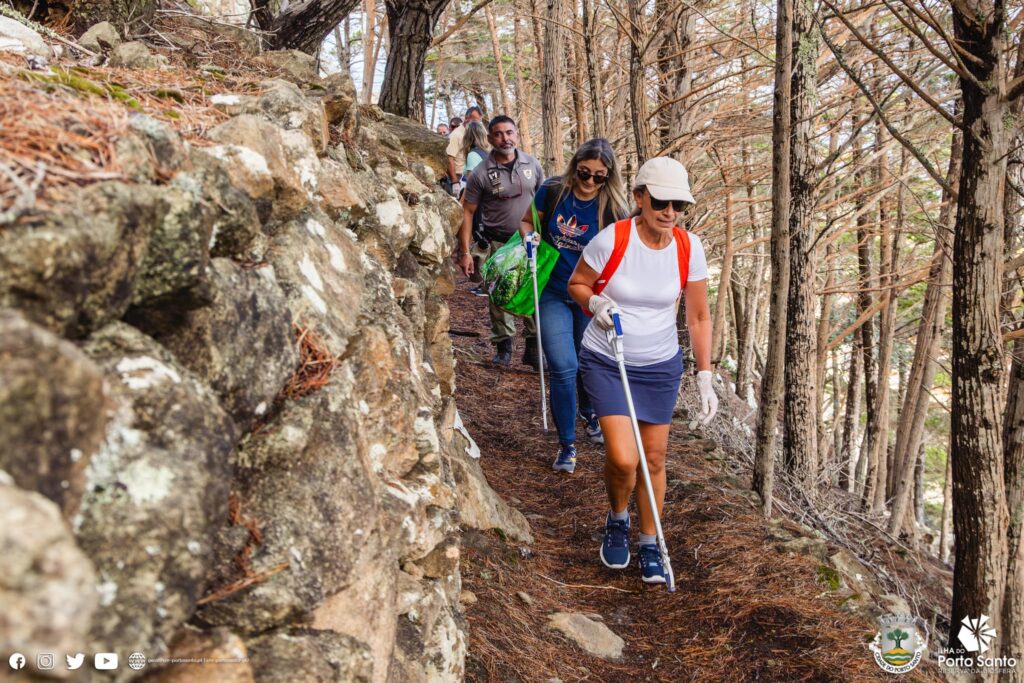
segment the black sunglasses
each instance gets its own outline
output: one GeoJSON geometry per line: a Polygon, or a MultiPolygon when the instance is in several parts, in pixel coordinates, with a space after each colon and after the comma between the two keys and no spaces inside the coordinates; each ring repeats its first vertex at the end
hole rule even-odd
{"type": "Polygon", "coordinates": [[[684,200],[660,200],[656,198],[648,192],[651,208],[655,211],[664,211],[671,203],[673,210],[677,213],[681,213],[687,204],[684,200]]]}
{"type": "Polygon", "coordinates": [[[576,170],[576,174],[579,179],[583,181],[587,181],[592,179],[595,184],[602,184],[608,180],[608,175],[604,174],[591,173],[590,171],[579,166],[576,170]]]}

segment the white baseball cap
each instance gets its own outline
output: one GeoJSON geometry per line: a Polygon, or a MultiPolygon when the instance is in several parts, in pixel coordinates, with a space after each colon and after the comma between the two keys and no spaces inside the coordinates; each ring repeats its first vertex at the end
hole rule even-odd
{"type": "Polygon", "coordinates": [[[688,181],[688,173],[683,164],[669,157],[658,157],[647,160],[641,167],[636,177],[634,187],[644,186],[653,197],[659,200],[680,200],[691,203],[695,203],[688,181]]]}

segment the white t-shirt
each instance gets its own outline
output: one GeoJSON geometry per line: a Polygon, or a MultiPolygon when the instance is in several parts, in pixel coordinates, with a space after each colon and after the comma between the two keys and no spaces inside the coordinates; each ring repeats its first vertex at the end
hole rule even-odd
{"type": "MultiPolygon", "coordinates": [[[[602,292],[618,304],[623,330],[623,347],[625,362],[630,365],[643,366],[671,360],[679,351],[676,324],[677,302],[680,295],[680,279],[676,240],[672,239],[667,247],[656,250],[644,244],[639,236],[634,218],[630,228],[630,237],[622,260],[602,292]]],[[[612,254],[616,231],[610,226],[595,237],[582,252],[582,257],[591,268],[600,273],[612,254]]],[[[690,244],[688,282],[707,280],[708,272],[705,252],[699,237],[688,232],[690,244]]],[[[605,331],[591,323],[584,333],[582,345],[592,351],[614,359],[614,354],[605,331]]]]}
{"type": "Polygon", "coordinates": [[[463,124],[450,133],[448,140],[448,144],[446,150],[446,155],[453,157],[455,165],[456,175],[461,178],[463,174],[466,159],[462,153],[462,145],[467,126],[463,124]]]}

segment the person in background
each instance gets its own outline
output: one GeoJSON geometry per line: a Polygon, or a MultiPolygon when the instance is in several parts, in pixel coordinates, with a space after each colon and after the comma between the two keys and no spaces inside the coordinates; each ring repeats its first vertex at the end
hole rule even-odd
{"type": "Polygon", "coordinates": [[[464,171],[465,157],[462,153],[462,145],[467,126],[471,121],[482,121],[482,111],[479,106],[473,106],[468,108],[465,115],[464,125],[450,129],[449,142],[446,149],[447,159],[447,168],[448,176],[455,190],[453,194],[457,197],[461,196],[462,185],[461,180],[464,171]]]}
{"type": "MultiPolygon", "coordinates": [[[[488,125],[488,136],[492,149],[487,158],[477,165],[468,178],[463,199],[463,224],[459,234],[459,267],[467,277],[476,271],[470,247],[474,215],[479,207],[482,234],[489,242],[488,255],[492,254],[507,242],[519,227],[521,218],[529,207],[535,193],[543,181],[543,171],[538,161],[527,153],[517,149],[518,131],[514,120],[504,114],[493,118],[488,125]]],[[[499,309],[491,302],[489,309],[491,328],[491,342],[497,347],[492,363],[501,366],[510,366],[515,328],[515,316],[499,309]]],[[[523,362],[539,371],[540,357],[537,346],[534,321],[531,316],[525,320],[526,335],[523,362]]]]}
{"type": "MultiPolygon", "coordinates": [[[[628,566],[630,559],[628,500],[637,485],[639,458],[620,374],[607,333],[614,328],[612,313],[617,311],[621,317],[626,370],[659,514],[663,508],[666,484],[665,461],[670,426],[683,370],[683,357],[677,337],[676,312],[681,297],[685,302],[687,325],[698,372],[697,378],[702,410],[699,420],[706,425],[716,413],[718,401],[712,386],[711,357],[712,326],[707,295],[707,262],[700,238],[675,226],[683,209],[694,202],[685,167],[673,158],[660,157],[647,160],[637,173],[633,194],[638,209],[622,228],[629,231],[624,251],[615,251],[617,227],[600,233],[584,250],[568,285],[573,299],[595,316],[585,331],[580,354],[580,373],[600,421],[606,442],[605,483],[610,506],[599,556],[605,567],[620,569],[628,566]],[[604,271],[615,252],[621,259],[612,273],[604,271]],[[599,280],[606,286],[595,293],[599,280]]],[[[643,583],[665,583],[665,573],[656,541],[654,520],[646,494],[638,491],[639,563],[643,583]]]]}
{"type": "MultiPolygon", "coordinates": [[[[461,179],[464,185],[472,171],[488,156],[491,148],[485,126],[480,121],[472,121],[465,125],[461,155],[465,160],[464,173],[461,179]]],[[[473,220],[472,233],[473,242],[471,248],[474,264],[474,270],[469,279],[478,285],[469,291],[476,296],[488,296],[481,286],[482,280],[480,273],[480,267],[486,259],[489,252],[489,243],[482,233],[481,213],[478,209],[474,214],[473,220]]]]}
{"type": "Polygon", "coordinates": [[[463,121],[461,117],[456,116],[451,118],[448,125],[449,131],[449,135],[462,125],[463,121]]]}
{"type": "MultiPolygon", "coordinates": [[[[584,249],[602,230],[628,215],[624,186],[620,170],[610,143],[601,137],[586,142],[574,154],[564,174],[546,179],[533,199],[540,218],[542,238],[559,250],[559,255],[548,282],[540,296],[540,321],[543,350],[550,369],[550,392],[552,412],[558,433],[560,448],[552,468],[557,471],[573,473],[576,462],[576,430],[577,410],[584,421],[587,437],[594,443],[604,443],[602,432],[590,400],[578,379],[578,353],[589,319],[568,293],[569,280],[584,249]]],[[[522,217],[520,230],[525,240],[535,230],[530,209],[522,217]]]]}
{"type": "Polygon", "coordinates": [[[449,134],[449,128],[448,124],[442,123],[437,126],[436,132],[443,137],[447,138],[449,134]]]}

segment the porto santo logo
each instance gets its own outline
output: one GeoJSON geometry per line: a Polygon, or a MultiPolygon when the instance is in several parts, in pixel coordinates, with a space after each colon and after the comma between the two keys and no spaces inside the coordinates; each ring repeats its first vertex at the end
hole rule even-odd
{"type": "Polygon", "coordinates": [[[981,673],[1007,673],[1016,668],[1016,658],[1011,656],[987,656],[985,653],[992,649],[996,642],[998,634],[996,628],[990,625],[989,616],[983,614],[976,618],[965,616],[960,623],[960,627],[956,634],[956,638],[962,647],[959,651],[952,648],[941,648],[938,654],[938,665],[944,672],[953,674],[962,673],[966,674],[981,673]]]}
{"type": "Polygon", "coordinates": [[[927,647],[928,631],[925,622],[919,618],[905,615],[887,615],[879,619],[879,630],[869,647],[873,653],[875,661],[881,669],[889,673],[899,674],[911,671],[919,664],[927,647]]]}
{"type": "Polygon", "coordinates": [[[965,616],[958,634],[958,639],[969,652],[976,652],[981,654],[987,651],[997,636],[996,630],[989,625],[989,618],[986,614],[977,619],[972,619],[968,616],[965,616]]]}

